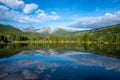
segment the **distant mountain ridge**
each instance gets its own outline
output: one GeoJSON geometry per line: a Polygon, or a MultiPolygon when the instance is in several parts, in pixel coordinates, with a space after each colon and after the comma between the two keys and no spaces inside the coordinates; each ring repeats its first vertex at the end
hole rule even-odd
{"type": "Polygon", "coordinates": [[[86,34],[95,34],[93,35],[101,34],[105,34],[112,35],[110,34],[114,35],[112,34],[116,35],[114,34],[120,34],[120,24],[113,25],[100,28],[98,28],[90,30],[85,30],[81,31],[77,30],[79,31],[75,30],[77,31],[71,29],[59,28],[55,28],[45,27],[41,29],[35,29],[35,28],[31,26],[32,27],[23,28],[19,28],[9,25],[0,24],[0,34],[2,32],[6,33],[4,32],[25,32],[23,33],[28,32],[29,32],[41,34],[57,35],[68,36],[84,36],[86,34]]]}
{"type": "Polygon", "coordinates": [[[21,29],[23,32],[31,32],[43,34],[59,34],[69,32],[75,32],[75,30],[68,29],[62,28],[52,28],[47,26],[45,27],[44,27],[40,29],[36,29],[33,27],[29,27],[21,29]]]}

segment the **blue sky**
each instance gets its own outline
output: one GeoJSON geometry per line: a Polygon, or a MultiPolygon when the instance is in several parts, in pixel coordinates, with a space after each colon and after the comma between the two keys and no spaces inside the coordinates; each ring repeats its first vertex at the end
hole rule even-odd
{"type": "Polygon", "coordinates": [[[13,25],[19,27],[25,28],[26,27],[33,26],[36,28],[41,28],[47,26],[54,28],[57,27],[67,28],[76,29],[90,29],[97,28],[109,25],[117,24],[120,23],[120,0],[0,0],[0,23],[13,25]]]}

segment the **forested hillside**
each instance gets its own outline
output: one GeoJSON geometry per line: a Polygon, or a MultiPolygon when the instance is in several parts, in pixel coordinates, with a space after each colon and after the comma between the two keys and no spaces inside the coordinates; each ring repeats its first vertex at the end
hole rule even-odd
{"type": "Polygon", "coordinates": [[[112,42],[110,43],[115,42],[120,42],[120,24],[116,24],[118,25],[107,26],[102,28],[95,29],[88,31],[88,33],[84,35],[86,36],[90,35],[88,36],[94,36],[96,40],[96,41],[103,42],[112,42]]]}
{"type": "Polygon", "coordinates": [[[8,25],[0,24],[0,33],[4,33],[11,32],[22,32],[22,31],[10,25],[8,25]]]}
{"type": "Polygon", "coordinates": [[[0,43],[4,43],[19,42],[35,42],[36,40],[36,44],[38,42],[49,42],[47,43],[51,42],[49,43],[64,42],[68,43],[71,42],[75,42],[90,43],[88,42],[92,43],[96,43],[98,42],[105,43],[116,43],[120,42],[120,24],[109,26],[101,28],[90,30],[83,31],[67,32],[66,30],[66,32],[62,30],[54,34],[43,34],[31,32],[23,32],[20,30],[14,27],[13,26],[0,24],[0,43]]]}

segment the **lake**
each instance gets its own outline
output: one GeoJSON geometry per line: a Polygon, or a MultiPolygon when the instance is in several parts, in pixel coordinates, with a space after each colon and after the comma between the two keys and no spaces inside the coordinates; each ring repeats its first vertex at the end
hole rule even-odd
{"type": "Polygon", "coordinates": [[[0,44],[0,80],[120,80],[120,44],[76,44],[72,43],[74,44],[0,44]]]}

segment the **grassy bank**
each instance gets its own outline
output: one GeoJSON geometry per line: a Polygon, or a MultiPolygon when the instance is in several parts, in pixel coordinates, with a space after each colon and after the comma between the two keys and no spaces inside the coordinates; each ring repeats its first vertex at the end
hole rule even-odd
{"type": "MultiPolygon", "coordinates": [[[[83,41],[46,41],[40,40],[38,41],[13,41],[10,43],[38,43],[36,44],[41,43],[41,44],[46,43],[80,43],[93,44],[91,43],[96,44],[119,44],[119,42],[111,42],[113,43],[109,42],[104,42],[90,41],[85,41],[87,42],[83,41]]],[[[5,42],[0,42],[0,43],[4,43],[5,42]]]]}
{"type": "Polygon", "coordinates": [[[41,40],[37,41],[13,41],[10,43],[80,43],[80,41],[46,41],[41,40]]]}

